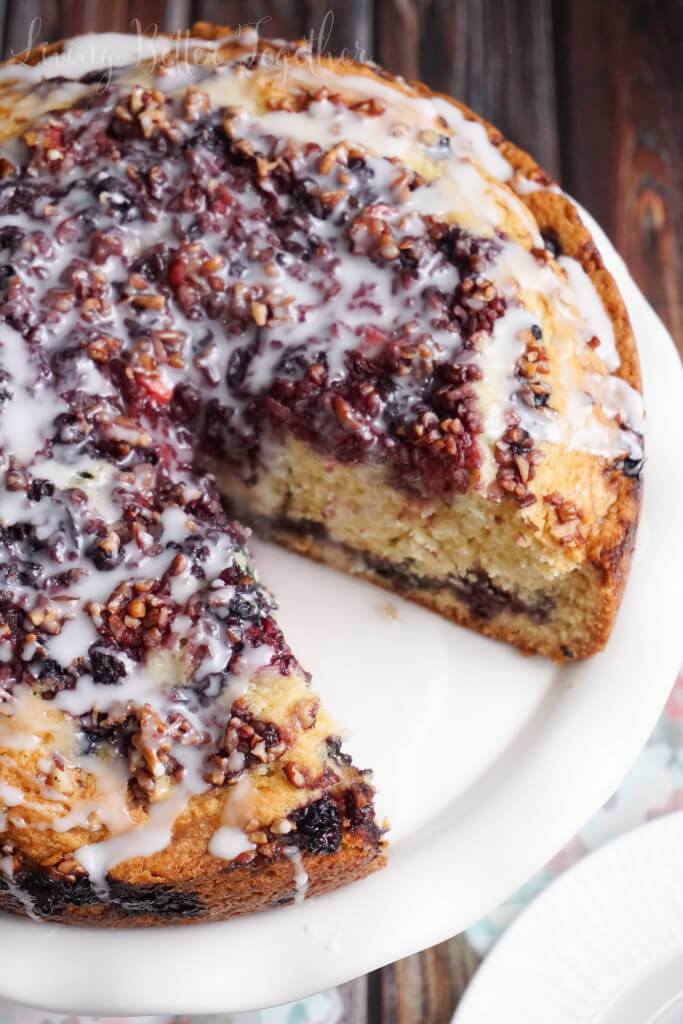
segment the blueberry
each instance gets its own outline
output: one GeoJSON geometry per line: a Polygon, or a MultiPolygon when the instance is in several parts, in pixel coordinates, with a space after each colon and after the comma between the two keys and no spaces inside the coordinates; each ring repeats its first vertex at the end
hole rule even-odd
{"type": "Polygon", "coordinates": [[[235,597],[230,601],[229,608],[230,615],[235,616],[241,619],[248,619],[254,617],[254,610],[251,604],[239,597],[235,597]]]}
{"type": "Polygon", "coordinates": [[[90,653],[90,657],[91,669],[94,680],[98,683],[104,685],[116,685],[126,673],[126,669],[123,663],[117,658],[112,655],[100,650],[91,648],[90,653]]]}
{"type": "Polygon", "coordinates": [[[54,492],[54,485],[51,481],[44,479],[33,479],[27,492],[27,496],[29,500],[38,502],[43,497],[51,497],[54,492]]]}
{"type": "Polygon", "coordinates": [[[305,849],[313,853],[335,853],[340,849],[342,836],[341,816],[337,807],[328,797],[323,797],[302,811],[296,812],[293,816],[296,821],[297,829],[293,836],[293,840],[300,848],[305,849]]]}
{"type": "Polygon", "coordinates": [[[123,552],[120,546],[115,550],[106,550],[98,541],[88,549],[87,553],[97,569],[103,571],[108,571],[112,570],[119,565],[123,557],[123,552]]]}
{"type": "Polygon", "coordinates": [[[626,457],[621,462],[621,469],[623,474],[628,477],[637,478],[640,476],[644,463],[644,458],[634,459],[630,457],[626,457]]]}

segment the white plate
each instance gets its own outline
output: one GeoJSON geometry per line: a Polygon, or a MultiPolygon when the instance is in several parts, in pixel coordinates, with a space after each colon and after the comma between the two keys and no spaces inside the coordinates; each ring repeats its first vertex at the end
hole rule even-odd
{"type": "Polygon", "coordinates": [[[554,882],[525,910],[498,942],[472,980],[452,1024],[491,1024],[502,1020],[512,1024],[634,1024],[682,1024],[683,1007],[683,811],[635,829],[592,854],[554,882]]]}
{"type": "Polygon", "coordinates": [[[606,262],[617,276],[632,319],[642,357],[649,422],[645,499],[632,574],[608,649],[585,663],[561,669],[540,658],[526,659],[509,648],[474,635],[368,585],[256,543],[261,574],[281,600],[280,621],[332,712],[354,729],[349,747],[358,763],[374,767],[381,811],[393,821],[389,867],[371,878],[314,901],[230,922],[150,931],[85,931],[0,917],[0,995],[33,1005],[100,1014],[207,1012],[245,1009],[284,1002],[344,981],[447,938],[471,924],[541,867],[613,792],[646,741],[674,680],[682,649],[683,568],[681,554],[683,375],[671,340],[598,226],[588,220],[606,262]]]}

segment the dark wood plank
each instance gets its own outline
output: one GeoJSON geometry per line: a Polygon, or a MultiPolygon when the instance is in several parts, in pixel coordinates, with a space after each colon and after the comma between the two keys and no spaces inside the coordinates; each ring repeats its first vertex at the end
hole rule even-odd
{"type": "Polygon", "coordinates": [[[288,38],[296,37],[301,34],[304,20],[301,6],[292,4],[285,0],[268,0],[267,4],[255,0],[199,0],[193,6],[193,18],[221,25],[228,25],[234,28],[249,25],[257,25],[261,35],[288,38]]]}
{"type": "MultiPolygon", "coordinates": [[[[162,0],[124,0],[125,20],[124,31],[137,30],[138,24],[142,31],[152,34],[169,30],[186,27],[190,12],[189,3],[182,6],[182,23],[173,18],[172,24],[168,24],[170,9],[175,5],[162,0]]],[[[101,7],[107,6],[100,2],[101,7]]]]}
{"type": "Polygon", "coordinates": [[[558,0],[556,43],[559,72],[558,101],[563,138],[562,175],[563,185],[594,214],[612,238],[634,276],[673,333],[683,355],[683,182],[683,134],[679,104],[683,91],[683,8],[679,0],[605,0],[599,5],[587,0],[558,0]]]}
{"type": "Polygon", "coordinates": [[[413,956],[408,957],[370,975],[368,979],[368,1024],[417,1024],[448,1024],[461,997],[478,966],[480,960],[463,934],[413,956]]]}
{"type": "Polygon", "coordinates": [[[62,39],[82,32],[109,31],[126,31],[128,27],[128,13],[126,0],[109,0],[105,3],[99,3],[95,0],[63,0],[58,4],[53,5],[60,8],[60,22],[59,27],[62,39]]]}
{"type": "Polygon", "coordinates": [[[432,87],[461,99],[478,113],[495,123],[508,137],[532,153],[550,174],[556,175],[559,168],[558,134],[555,113],[555,84],[551,0],[423,0],[388,0],[377,7],[376,32],[376,58],[390,70],[399,72],[409,79],[421,79],[432,87]]]}
{"type": "Polygon", "coordinates": [[[4,41],[7,22],[7,0],[0,0],[0,54],[4,54],[5,48],[4,41]]]}
{"type": "MultiPolygon", "coordinates": [[[[428,0],[385,0],[377,5],[375,27],[375,59],[393,73],[400,74],[411,81],[420,77],[420,53],[428,0]]],[[[437,52],[430,73],[438,67],[439,57],[437,52]]],[[[436,50],[441,50],[441,41],[436,41],[436,50]]],[[[435,84],[433,80],[427,84],[435,84]]]]}
{"type": "Polygon", "coordinates": [[[425,995],[426,991],[422,969],[422,953],[398,961],[383,972],[383,1021],[396,1021],[396,1024],[410,1024],[410,1022],[419,1021],[423,1024],[433,1024],[426,1015],[425,995]]]}
{"type": "MultiPolygon", "coordinates": [[[[20,52],[30,45],[46,42],[51,42],[83,32],[106,31],[135,31],[138,23],[142,30],[164,30],[169,27],[166,23],[168,6],[165,0],[107,0],[107,4],[96,0],[27,0],[21,4],[15,3],[8,5],[3,46],[3,56],[9,56],[11,52],[20,52]]],[[[189,2],[182,7],[184,24],[188,21],[189,2]]]]}
{"type": "Polygon", "coordinates": [[[343,1005],[343,1014],[338,1024],[368,1024],[368,976],[364,976],[339,987],[338,991],[343,1005]]]}
{"type": "Polygon", "coordinates": [[[309,9],[307,16],[308,30],[305,34],[310,38],[310,32],[314,31],[314,45],[321,54],[345,54],[360,60],[371,59],[373,55],[374,33],[373,28],[374,0],[351,0],[345,3],[330,3],[325,0],[307,0],[306,5],[309,9]]]}
{"type": "Polygon", "coordinates": [[[199,0],[192,6],[195,18],[233,26],[252,24],[258,26],[261,35],[289,39],[302,37],[310,39],[317,53],[338,53],[345,50],[352,55],[369,56],[372,47],[373,0],[351,0],[329,3],[324,0],[300,0],[296,3],[286,0],[199,0]]]}
{"type": "Polygon", "coordinates": [[[166,31],[172,31],[183,30],[189,27],[192,20],[192,5],[191,0],[167,0],[165,5],[164,26],[166,31]]]}
{"type": "Polygon", "coordinates": [[[56,4],[48,5],[42,0],[22,0],[21,3],[8,3],[3,44],[3,59],[22,52],[28,48],[43,42],[53,41],[63,37],[60,22],[60,13],[56,4]]]}

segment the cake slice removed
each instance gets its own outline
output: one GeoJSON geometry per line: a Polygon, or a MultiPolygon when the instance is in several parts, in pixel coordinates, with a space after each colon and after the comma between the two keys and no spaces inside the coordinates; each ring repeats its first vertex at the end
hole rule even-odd
{"type": "Polygon", "coordinates": [[[640,505],[644,423],[638,357],[623,300],[575,206],[531,159],[462,105],[368,65],[318,57],[306,44],[282,46],[246,32],[199,24],[193,40],[156,40],[141,52],[132,36],[117,38],[115,60],[100,68],[89,40],[73,40],[5,69],[0,95],[7,146],[0,187],[7,297],[5,320],[31,347],[44,348],[66,384],[69,354],[86,349],[96,369],[128,398],[128,380],[145,389],[157,422],[183,423],[194,439],[196,460],[216,472],[221,490],[239,515],[291,547],[389,586],[476,630],[561,661],[595,654],[608,640],[626,579],[640,505]]]}
{"type": "Polygon", "coordinates": [[[369,65],[321,58],[306,45],[260,40],[257,34],[198,24],[194,39],[111,36],[66,41],[7,65],[0,76],[0,812],[0,907],[62,921],[109,925],[223,918],[324,891],[380,867],[384,857],[369,778],[352,765],[273,617],[273,600],[258,582],[234,516],[304,554],[395,589],[474,630],[562,662],[596,653],[609,637],[628,570],[639,510],[643,422],[639,363],[624,303],[574,205],[529,157],[464,107],[369,65]]]}
{"type": "MultiPolygon", "coordinates": [[[[236,195],[229,251],[257,303],[253,319],[224,351],[225,371],[203,413],[198,456],[215,471],[221,489],[240,519],[289,548],[399,592],[479,632],[562,663],[592,655],[607,643],[627,578],[641,499],[644,418],[638,357],[625,305],[576,206],[531,158],[461,104],[371,66],[321,58],[303,44],[294,51],[236,36],[222,40],[227,64],[203,80],[205,128],[226,136],[219,147],[194,134],[197,167],[219,148],[221,178],[236,195]]],[[[200,24],[194,30],[208,39],[222,39],[223,30],[200,24]]],[[[199,281],[200,303],[210,317],[209,286],[199,281]]],[[[206,259],[215,250],[204,236],[206,259]]]]}

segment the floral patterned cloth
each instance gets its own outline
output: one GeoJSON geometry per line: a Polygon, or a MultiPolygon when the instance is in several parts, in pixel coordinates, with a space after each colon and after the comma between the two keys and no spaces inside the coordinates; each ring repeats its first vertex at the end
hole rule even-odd
{"type": "Polygon", "coordinates": [[[676,681],[663,712],[646,746],[619,788],[601,809],[553,859],[505,902],[468,930],[468,939],[480,954],[484,955],[517,914],[556,877],[584,856],[610,840],[654,818],[683,809],[683,672],[676,681]]]}
{"type": "Polygon", "coordinates": [[[176,1017],[150,1016],[131,1018],[103,1018],[77,1017],[49,1013],[0,1001],[0,1024],[194,1024],[199,1021],[203,1024],[337,1024],[341,1020],[343,1007],[337,990],[330,990],[298,1002],[260,1011],[197,1017],[176,1017]]]}
{"type": "MultiPolygon", "coordinates": [[[[663,712],[645,748],[618,790],[601,809],[548,865],[534,876],[503,904],[470,928],[467,934],[472,945],[483,955],[517,914],[556,877],[586,854],[613,838],[655,817],[683,809],[683,674],[678,678],[663,712]]],[[[299,1002],[261,1011],[196,1018],[202,1024],[339,1024],[343,1011],[340,995],[332,989],[299,1002]]],[[[0,1000],[0,1024],[94,1024],[95,1019],[68,1017],[9,1004],[0,1000]]],[[[98,1018],[97,1024],[156,1024],[196,1024],[189,1017],[98,1018]]]]}

